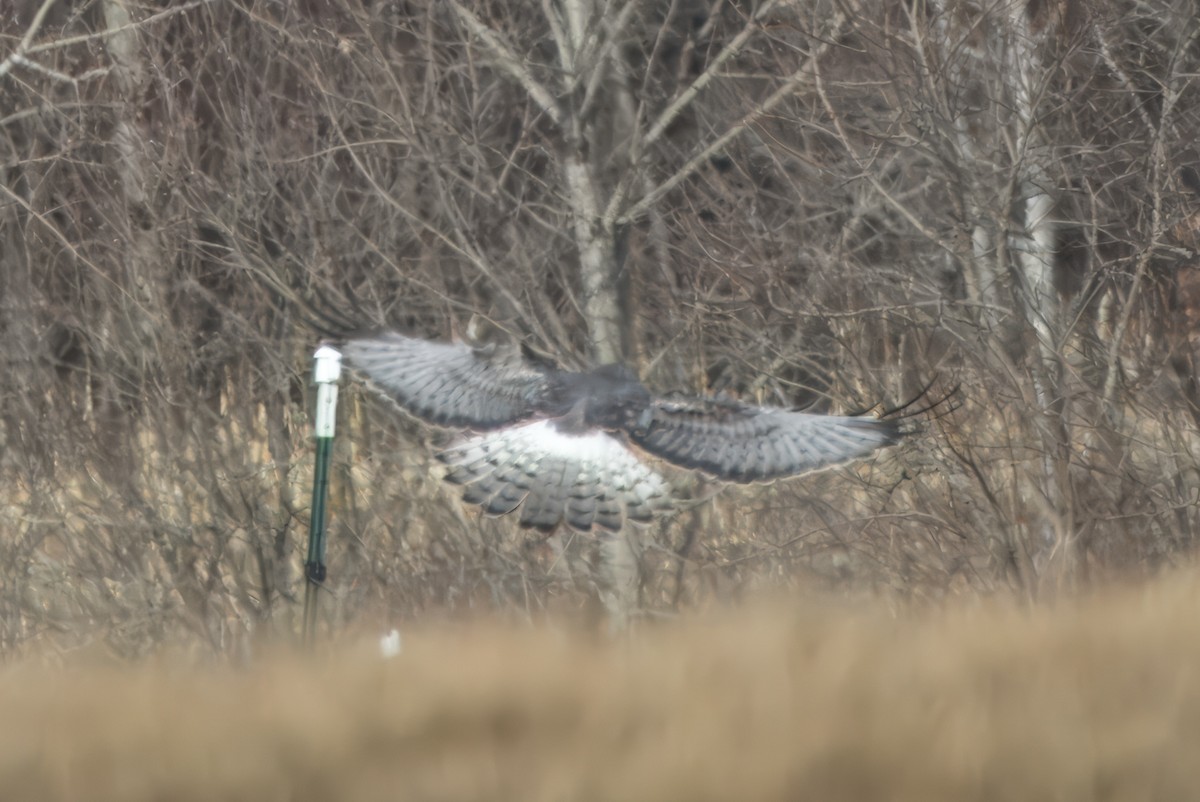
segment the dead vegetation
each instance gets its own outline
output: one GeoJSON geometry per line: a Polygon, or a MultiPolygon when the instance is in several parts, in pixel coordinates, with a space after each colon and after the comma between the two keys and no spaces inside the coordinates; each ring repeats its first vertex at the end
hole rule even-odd
{"type": "MultiPolygon", "coordinates": [[[[230,0],[138,5],[116,0],[21,0],[0,24],[0,360],[0,645],[6,658],[96,646],[137,658],[179,639],[226,657],[294,633],[311,474],[306,364],[317,337],[308,315],[321,298],[359,299],[361,316],[431,338],[452,336],[474,313],[569,365],[623,356],[657,389],[737,393],[767,402],[846,410],[957,388],[961,406],[903,447],[847,471],[721,495],[645,532],[637,610],[651,620],[768,589],[822,589],[849,599],[894,594],[920,601],[1000,592],[1038,600],[1112,576],[1151,575],[1189,557],[1196,544],[1200,441],[1196,315],[1197,19],[1187,3],[796,2],[712,3],[263,2],[230,0]]],[[[533,621],[549,611],[587,617],[596,544],[575,538],[562,559],[508,524],[471,517],[438,482],[425,431],[347,386],[337,445],[325,631],[336,632],[372,611],[388,623],[487,610],[533,621]]],[[[705,499],[712,486],[677,476],[683,493],[705,499]]]]}
{"type": "MultiPolygon", "coordinates": [[[[1197,257],[1200,25],[1190,2],[1057,2],[616,2],[15,0],[0,15],[0,686],[0,797],[16,799],[654,799],[1190,799],[1200,735],[1200,623],[1193,556],[1200,531],[1200,261],[1197,257]],[[429,447],[438,437],[345,384],[334,468],[329,564],[319,659],[286,652],[296,633],[312,463],[306,364],[318,337],[309,318],[326,297],[422,337],[452,337],[474,315],[569,365],[623,357],[656,389],[720,392],[839,411],[958,389],[954,414],[928,418],[920,437],[845,471],[717,495],[646,531],[637,563],[639,624],[627,640],[597,636],[596,542],[569,538],[561,554],[541,539],[468,513],[441,483],[429,447]],[[373,638],[395,625],[405,632],[404,654],[383,662],[373,638]]],[[[681,494],[707,500],[711,483],[678,475],[681,494]]]]}
{"type": "Polygon", "coordinates": [[[317,658],[275,653],[236,667],[205,667],[166,657],[132,666],[77,654],[54,668],[38,661],[8,669],[0,691],[0,786],[6,798],[135,802],[154,799],[357,800],[788,800],[1134,800],[1191,798],[1200,736],[1200,584],[1190,568],[1159,579],[1033,606],[1007,599],[960,598],[949,604],[850,604],[817,595],[694,612],[617,640],[551,620],[533,628],[485,621],[416,625],[404,632],[403,652],[387,662],[378,656],[370,630],[326,644],[317,658]]]}

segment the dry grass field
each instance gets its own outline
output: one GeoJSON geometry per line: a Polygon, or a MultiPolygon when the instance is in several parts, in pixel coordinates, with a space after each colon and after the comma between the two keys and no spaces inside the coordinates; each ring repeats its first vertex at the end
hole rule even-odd
{"type": "Polygon", "coordinates": [[[406,631],[401,655],[384,661],[367,633],[324,644],[315,656],[261,655],[240,667],[201,666],[163,656],[133,665],[79,656],[52,667],[33,658],[7,668],[0,689],[0,798],[8,800],[475,800],[1121,800],[1180,799],[1200,797],[1200,589],[1194,569],[1150,581],[1032,605],[1008,599],[949,599],[940,606],[900,607],[880,602],[852,607],[827,600],[781,599],[691,613],[680,620],[643,626],[629,637],[615,638],[548,622],[522,627],[492,622],[453,622],[406,631]]]}

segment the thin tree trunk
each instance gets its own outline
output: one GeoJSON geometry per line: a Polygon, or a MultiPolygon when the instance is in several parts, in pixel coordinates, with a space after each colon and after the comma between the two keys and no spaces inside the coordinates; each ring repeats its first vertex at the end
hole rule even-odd
{"type": "Polygon", "coordinates": [[[1058,223],[1052,218],[1057,206],[1051,190],[1053,184],[1048,168],[1050,153],[1038,115],[1039,82],[1045,79],[1046,69],[1037,54],[1035,34],[1030,24],[1031,5],[1023,3],[1011,6],[1009,16],[1007,77],[1017,117],[1016,160],[1019,206],[1015,211],[1018,229],[1014,237],[1015,290],[1027,322],[1036,338],[1036,357],[1031,366],[1038,406],[1045,419],[1041,472],[1035,492],[1042,494],[1045,507],[1035,534],[1040,543],[1031,544],[1033,553],[1043,555],[1042,564],[1056,580],[1072,577],[1078,564],[1069,473],[1071,456],[1068,401],[1062,385],[1065,378],[1062,365],[1061,340],[1063,332],[1062,309],[1055,282],[1058,254],[1058,223]]]}

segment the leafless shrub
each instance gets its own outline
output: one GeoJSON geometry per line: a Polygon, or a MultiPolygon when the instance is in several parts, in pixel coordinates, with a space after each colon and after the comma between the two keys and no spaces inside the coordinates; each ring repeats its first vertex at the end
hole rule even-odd
{"type": "MultiPolygon", "coordinates": [[[[642,4],[417,2],[402,4],[207,2],[137,7],[105,0],[23,2],[1,22],[0,93],[0,323],[7,346],[0,409],[4,495],[2,638],[7,647],[47,637],[66,647],[96,637],[135,655],[181,630],[224,652],[293,622],[310,473],[304,365],[316,337],[303,310],[320,297],[358,298],[368,317],[429,336],[451,336],[473,312],[569,363],[625,357],[658,387],[742,393],[773,403],[853,409],[958,387],[962,406],[877,462],[809,481],[727,493],[646,534],[641,605],[659,612],[760,585],[828,583],[847,592],[892,587],[921,597],[1008,586],[1032,595],[1101,572],[1151,569],[1194,547],[1200,466],[1195,235],[1196,22],[1187,3],[796,3],[642,4]]],[[[591,593],[592,543],[557,548],[464,512],[436,480],[423,432],[351,390],[337,454],[329,612],[336,622],[374,608],[393,618],[438,609],[578,607],[591,593]]],[[[685,490],[700,499],[712,489],[694,480],[685,490]]]]}

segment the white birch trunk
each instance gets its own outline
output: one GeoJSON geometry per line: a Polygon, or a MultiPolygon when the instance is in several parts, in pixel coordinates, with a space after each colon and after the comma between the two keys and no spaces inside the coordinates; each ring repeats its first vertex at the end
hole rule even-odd
{"type": "Polygon", "coordinates": [[[1038,356],[1032,368],[1035,390],[1044,421],[1041,472],[1028,503],[1044,508],[1034,532],[1038,542],[1030,543],[1038,567],[1054,580],[1071,576],[1076,560],[1069,477],[1070,445],[1061,361],[1062,313],[1055,282],[1058,241],[1057,227],[1052,217],[1056,205],[1050,189],[1052,184],[1047,167],[1048,147],[1038,118],[1037,87],[1047,73],[1036,52],[1027,3],[1017,3],[1009,8],[1008,56],[1008,81],[1018,122],[1015,156],[1019,173],[1019,228],[1013,237],[1014,265],[1019,278],[1016,288],[1026,319],[1035,336],[1038,356]]]}
{"type": "Polygon", "coordinates": [[[588,328],[593,359],[599,363],[617,362],[623,358],[623,331],[625,327],[618,285],[615,232],[598,217],[597,194],[590,169],[575,153],[566,159],[564,174],[573,214],[574,235],[578,253],[583,312],[588,328]]]}
{"type": "Polygon", "coordinates": [[[1060,311],[1054,280],[1057,238],[1054,222],[1051,217],[1055,204],[1050,192],[1052,183],[1044,163],[1048,155],[1043,133],[1037,119],[1036,87],[1046,72],[1036,53],[1025,3],[1010,7],[1009,78],[1018,123],[1016,156],[1020,173],[1021,228],[1016,236],[1015,261],[1022,279],[1020,290],[1026,309],[1028,321],[1036,333],[1043,360],[1055,361],[1060,331],[1060,311]]]}
{"type": "MultiPolygon", "coordinates": [[[[998,276],[1004,272],[996,269],[999,256],[991,229],[987,225],[987,209],[980,203],[978,190],[967,188],[966,212],[972,217],[971,256],[964,279],[968,300],[980,310],[977,317],[984,331],[995,332],[999,320],[998,311],[1000,307],[998,276]]],[[[936,8],[935,22],[939,61],[943,65],[951,86],[967,86],[970,80],[966,59],[954,50],[963,32],[950,26],[953,15],[944,8],[936,8]]],[[[964,166],[978,162],[978,151],[965,116],[953,113],[954,139],[958,158],[964,166]]],[[[985,60],[988,56],[979,49],[962,46],[963,52],[969,52],[975,61],[985,60]]],[[[914,18],[915,32],[919,38],[922,20],[914,18]]],[[[926,63],[926,70],[933,75],[934,69],[926,63]]]]}
{"type": "MultiPolygon", "coordinates": [[[[597,8],[592,0],[562,0],[564,27],[557,37],[565,91],[578,79],[584,85],[605,84],[615,97],[595,114],[602,121],[589,124],[608,126],[603,137],[589,135],[586,122],[578,117],[579,108],[570,109],[563,122],[570,150],[564,159],[563,176],[573,217],[573,233],[578,254],[582,312],[587,325],[592,359],[598,363],[618,362],[626,359],[625,334],[629,327],[621,297],[616,239],[613,224],[601,216],[603,189],[599,186],[597,165],[614,159],[610,144],[621,139],[620,132],[632,126],[632,101],[621,97],[624,85],[613,61],[600,55],[593,39],[601,28],[595,19],[597,8]]],[[[637,610],[640,579],[638,551],[628,533],[602,539],[600,547],[602,598],[614,629],[624,629],[637,610]]]]}
{"type": "MultiPolygon", "coordinates": [[[[150,185],[153,162],[146,137],[136,122],[139,115],[142,89],[147,79],[145,66],[140,59],[137,29],[129,26],[133,21],[126,0],[105,0],[103,7],[106,27],[113,32],[103,40],[114,65],[112,74],[122,97],[122,106],[117,112],[111,143],[117,155],[117,169],[124,208],[132,215],[150,215],[149,200],[146,188],[150,185]]],[[[132,246],[126,258],[127,275],[131,277],[128,286],[137,295],[139,309],[154,310],[162,309],[162,298],[146,297],[163,283],[149,280],[150,272],[158,269],[162,262],[157,233],[136,218],[129,220],[129,240],[132,246]]],[[[156,323],[146,315],[136,313],[131,306],[130,313],[137,316],[127,320],[135,335],[144,340],[156,338],[156,323]]]]}
{"type": "Polygon", "coordinates": [[[602,536],[600,544],[601,574],[599,584],[601,588],[600,596],[609,616],[609,627],[615,633],[627,629],[637,612],[641,578],[640,572],[641,544],[635,540],[641,536],[637,530],[627,530],[616,534],[602,536]]]}

